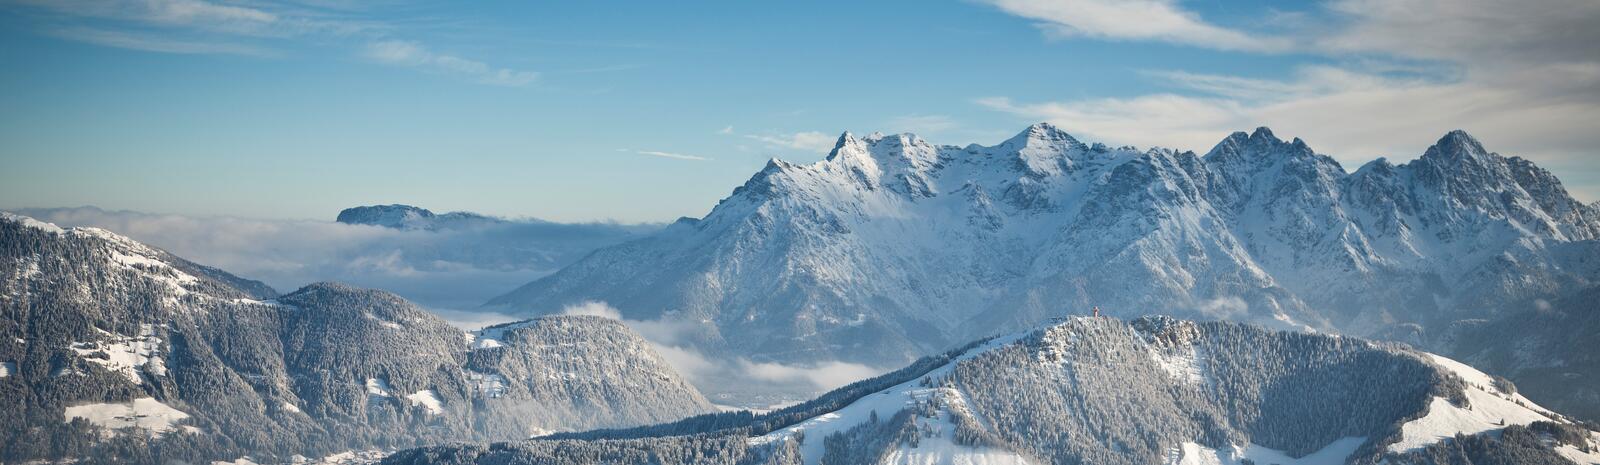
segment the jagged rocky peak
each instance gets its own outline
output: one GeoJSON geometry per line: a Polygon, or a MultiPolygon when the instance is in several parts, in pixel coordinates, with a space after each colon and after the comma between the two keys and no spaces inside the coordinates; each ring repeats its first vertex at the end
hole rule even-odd
{"type": "Polygon", "coordinates": [[[1439,156],[1445,156],[1457,158],[1464,157],[1479,157],[1489,154],[1478,140],[1462,129],[1455,129],[1443,135],[1427,153],[1439,156]]]}
{"type": "Polygon", "coordinates": [[[1208,162],[1236,163],[1251,159],[1281,158],[1287,156],[1315,156],[1314,151],[1304,141],[1297,137],[1288,142],[1277,137],[1270,128],[1263,126],[1256,128],[1251,134],[1240,131],[1233,133],[1213,147],[1205,157],[1208,162]]]}
{"type": "Polygon", "coordinates": [[[1049,123],[1037,123],[995,147],[1000,153],[1014,153],[1025,172],[1036,175],[1055,175],[1071,169],[1074,163],[1072,154],[1090,150],[1087,146],[1059,128],[1049,123]]]}
{"type": "Polygon", "coordinates": [[[1498,184],[1510,174],[1505,158],[1484,148],[1478,140],[1464,131],[1459,129],[1451,131],[1442,137],[1433,145],[1414,163],[1421,170],[1435,172],[1429,184],[1497,188],[1486,184],[1498,184]]]}
{"type": "Polygon", "coordinates": [[[1582,240],[1600,237],[1600,211],[1573,198],[1554,174],[1521,157],[1507,157],[1488,150],[1474,137],[1462,130],[1454,130],[1443,136],[1418,159],[1399,166],[1370,163],[1352,176],[1366,182],[1376,174],[1393,171],[1388,189],[1400,191],[1402,183],[1411,183],[1425,190],[1413,194],[1412,203],[1444,203],[1449,208],[1471,208],[1477,213],[1432,218],[1447,223],[1482,220],[1479,216],[1486,214],[1496,219],[1505,218],[1517,222],[1519,226],[1568,240],[1582,240]]]}
{"type": "Polygon", "coordinates": [[[843,168],[860,171],[862,175],[876,178],[922,172],[938,164],[938,148],[914,134],[906,133],[890,135],[875,132],[859,139],[849,132],[844,132],[840,137],[826,159],[830,163],[843,168]]]}
{"type": "Polygon", "coordinates": [[[1001,144],[1003,146],[1016,148],[1029,147],[1036,147],[1041,148],[1052,147],[1060,149],[1083,149],[1085,145],[1057,126],[1046,122],[1042,122],[1031,125],[1021,132],[1001,144]]]}
{"type": "Polygon", "coordinates": [[[870,160],[870,154],[867,148],[867,144],[858,138],[851,131],[844,131],[839,137],[825,159],[827,161],[836,161],[843,162],[863,159],[870,160]]]}

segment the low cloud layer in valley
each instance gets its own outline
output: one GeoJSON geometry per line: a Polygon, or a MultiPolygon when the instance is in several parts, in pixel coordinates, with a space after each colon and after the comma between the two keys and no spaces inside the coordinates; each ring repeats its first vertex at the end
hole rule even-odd
{"type": "Polygon", "coordinates": [[[741,407],[769,407],[802,399],[886,372],[889,369],[833,360],[800,365],[753,361],[743,357],[718,357],[703,353],[685,343],[685,335],[693,328],[688,323],[661,319],[651,320],[632,320],[623,318],[620,311],[603,302],[589,301],[564,308],[563,314],[600,316],[620,321],[649,340],[660,354],[678,371],[719,403],[741,407]],[[729,386],[738,386],[738,390],[731,390],[729,386]]]}
{"type": "Polygon", "coordinates": [[[444,316],[452,322],[469,327],[504,321],[510,317],[472,311],[488,299],[555,270],[595,248],[616,243],[656,229],[657,225],[625,225],[604,223],[570,224],[523,220],[444,230],[410,230],[312,220],[271,220],[154,214],[83,207],[10,210],[64,227],[87,226],[103,228],[161,248],[195,262],[220,268],[246,278],[261,280],[284,293],[317,281],[333,281],[394,292],[444,316]]]}

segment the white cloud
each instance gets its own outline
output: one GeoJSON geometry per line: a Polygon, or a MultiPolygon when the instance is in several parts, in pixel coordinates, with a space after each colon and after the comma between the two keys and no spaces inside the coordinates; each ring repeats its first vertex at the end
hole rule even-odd
{"type": "Polygon", "coordinates": [[[624,322],[652,342],[653,348],[677,371],[685,376],[705,393],[726,392],[730,386],[746,392],[760,392],[794,396],[802,399],[886,372],[887,370],[859,364],[837,361],[824,361],[808,364],[785,364],[770,362],[756,362],[740,357],[721,358],[708,356],[688,346],[677,343],[663,343],[654,339],[646,332],[640,330],[632,320],[624,322]]]}
{"type": "Polygon", "coordinates": [[[119,1],[77,0],[24,0],[19,3],[72,15],[136,22],[148,24],[192,26],[211,28],[252,28],[276,22],[281,18],[277,15],[260,9],[234,5],[227,5],[197,0],[123,0],[119,1]]]}
{"type": "Polygon", "coordinates": [[[93,226],[111,230],[201,264],[216,267],[245,278],[262,280],[283,293],[316,281],[338,281],[358,286],[389,290],[429,308],[474,308],[492,298],[547,274],[585,250],[625,240],[631,234],[655,230],[653,226],[584,225],[535,222],[510,222],[490,226],[444,231],[408,230],[307,220],[264,220],[224,217],[198,217],[101,210],[93,208],[12,210],[18,213],[66,227],[93,226]]]}
{"type": "Polygon", "coordinates": [[[1233,296],[1224,296],[1202,302],[1197,310],[1203,314],[1214,318],[1226,320],[1233,319],[1247,315],[1249,308],[1247,303],[1243,299],[1233,296]]]}
{"type": "Polygon", "coordinates": [[[579,304],[569,305],[562,310],[561,314],[566,315],[579,315],[596,316],[620,321],[623,319],[619,311],[604,302],[594,301],[586,301],[579,304]]]}
{"type": "Polygon", "coordinates": [[[717,131],[718,134],[723,135],[731,135],[735,133],[733,126],[729,125],[717,131]]]}
{"type": "Polygon", "coordinates": [[[1285,51],[1291,48],[1292,42],[1284,38],[1260,37],[1210,24],[1193,12],[1183,10],[1170,0],[984,0],[1010,14],[1039,21],[1039,26],[1048,33],[1060,37],[1083,37],[1109,40],[1154,41],[1226,50],[1265,51],[1285,51]]]}
{"type": "Polygon", "coordinates": [[[800,381],[806,382],[823,391],[830,390],[857,381],[877,375],[883,371],[863,365],[836,361],[829,361],[806,365],[787,365],[775,363],[756,363],[740,360],[740,370],[757,380],[772,382],[789,383],[800,381]]]}
{"type": "Polygon", "coordinates": [[[635,151],[635,153],[650,156],[683,160],[702,161],[709,161],[712,159],[705,157],[668,152],[656,151],[635,151]]]}
{"type": "Polygon", "coordinates": [[[525,320],[527,318],[477,310],[464,310],[441,308],[434,307],[427,310],[444,319],[453,326],[466,331],[475,331],[490,326],[503,323],[525,320]]]}
{"type": "Polygon", "coordinates": [[[1121,144],[1152,144],[1204,152],[1229,132],[1261,125],[1271,126],[1281,135],[1305,138],[1317,151],[1330,154],[1351,166],[1382,155],[1406,160],[1421,154],[1428,145],[1451,129],[1467,129],[1494,150],[1521,155],[1556,166],[1577,164],[1600,139],[1588,126],[1600,118],[1600,98],[1591,92],[1600,85],[1600,68],[1564,70],[1531,70],[1493,80],[1485,79],[1445,82],[1387,78],[1341,70],[1304,72],[1292,80],[1259,82],[1227,91],[1207,88],[1219,82],[1247,82],[1237,77],[1188,75],[1174,84],[1200,95],[1161,93],[1134,97],[1022,103],[999,97],[980,99],[978,104],[1035,120],[1047,120],[1092,139],[1121,144]]]}
{"type": "Polygon", "coordinates": [[[824,133],[812,131],[806,131],[788,134],[764,135],[746,135],[747,138],[758,141],[773,147],[795,149],[810,152],[829,152],[837,141],[837,136],[831,136],[824,133]]]}
{"type": "Polygon", "coordinates": [[[147,0],[136,2],[126,2],[125,5],[143,5],[145,16],[156,21],[181,24],[190,24],[202,22],[231,22],[235,21],[269,23],[278,20],[278,15],[257,9],[232,5],[225,5],[196,0],[147,0]]]}
{"type": "Polygon", "coordinates": [[[366,53],[367,57],[378,62],[392,65],[413,67],[443,73],[461,75],[481,83],[506,86],[523,86],[536,80],[540,73],[529,71],[522,71],[503,68],[494,68],[485,63],[430,51],[417,42],[400,40],[385,40],[369,44],[366,53]]]}
{"type": "Polygon", "coordinates": [[[822,392],[882,373],[884,370],[858,364],[836,361],[823,361],[811,364],[793,365],[769,362],[754,362],[741,357],[720,358],[707,356],[687,345],[687,337],[700,328],[691,322],[661,318],[650,320],[635,320],[624,318],[621,311],[602,301],[586,301],[563,308],[562,315],[592,315],[620,321],[651,343],[653,347],[676,370],[707,391],[716,391],[718,386],[736,385],[751,388],[765,384],[775,392],[822,392]]]}
{"type": "MultiPolygon", "coordinates": [[[[1335,65],[1300,65],[1290,77],[1275,79],[1169,70],[1144,73],[1170,90],[1117,98],[1090,98],[1020,102],[1001,96],[978,99],[980,105],[1033,120],[1048,120],[1089,139],[1119,144],[1157,145],[1203,151],[1230,132],[1267,124],[1284,136],[1300,136],[1319,151],[1335,156],[1349,169],[1378,156],[1412,159],[1446,131],[1462,128],[1481,138],[1490,149],[1530,158],[1558,173],[1575,193],[1592,199],[1600,193],[1600,171],[1592,165],[1592,147],[1600,145],[1600,134],[1592,130],[1592,121],[1600,120],[1600,48],[1592,46],[1600,40],[1600,3],[1584,0],[1544,0],[1535,5],[1484,0],[1336,0],[1321,14],[1328,27],[1309,28],[1294,40],[1299,50],[1338,59],[1335,65]]],[[[1164,40],[1159,37],[1084,35],[1111,39],[1164,40]]],[[[1014,14],[1023,7],[1004,2],[1014,14]]]]}
{"type": "Polygon", "coordinates": [[[59,25],[42,32],[61,38],[104,46],[165,53],[280,56],[270,45],[285,45],[289,39],[353,40],[366,45],[359,48],[364,56],[377,62],[466,77],[474,82],[502,86],[524,86],[538,79],[538,72],[491,66],[485,62],[431,51],[419,42],[393,38],[393,27],[381,23],[352,19],[349,13],[332,16],[317,13],[316,9],[298,5],[271,3],[229,4],[199,0],[22,0],[22,4],[53,15],[47,23],[59,25]]]}
{"type": "Polygon", "coordinates": [[[1445,60],[1476,67],[1536,63],[1600,63],[1600,26],[1600,3],[1589,0],[1542,0],[1523,2],[1510,2],[1495,0],[1336,0],[1329,3],[1330,10],[1343,17],[1349,26],[1318,40],[1319,47],[1329,51],[1388,54],[1415,58],[1445,60]]]}
{"type": "Polygon", "coordinates": [[[48,31],[51,35],[66,39],[103,46],[164,53],[185,54],[224,54],[254,56],[277,56],[277,52],[256,46],[224,41],[179,40],[143,34],[117,31],[103,30],[85,27],[68,27],[48,31]]]}

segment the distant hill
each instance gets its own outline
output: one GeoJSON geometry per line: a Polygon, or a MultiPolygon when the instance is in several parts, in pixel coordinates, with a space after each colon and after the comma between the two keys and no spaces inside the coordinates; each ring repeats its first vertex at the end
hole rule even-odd
{"type": "Polygon", "coordinates": [[[335,219],[338,223],[371,225],[402,229],[443,229],[503,223],[507,221],[498,218],[467,212],[453,212],[436,215],[428,209],[407,205],[393,204],[354,207],[342,210],[335,219]]]}

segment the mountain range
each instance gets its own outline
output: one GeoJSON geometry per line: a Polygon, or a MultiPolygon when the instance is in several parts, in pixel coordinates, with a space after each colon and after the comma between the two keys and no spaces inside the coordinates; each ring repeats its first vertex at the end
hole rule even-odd
{"type": "Polygon", "coordinates": [[[294,455],[317,457],[347,450],[382,449],[472,440],[509,440],[558,431],[655,423],[715,409],[639,336],[615,320],[591,316],[547,316],[466,333],[392,293],[319,282],[281,296],[266,285],[197,264],[99,228],[64,228],[7,213],[0,221],[0,403],[9,407],[0,412],[0,462],[13,463],[37,460],[132,463],[206,462],[247,457],[267,463],[291,461],[294,455]]]}
{"type": "MultiPolygon", "coordinates": [[[[1525,159],[1494,154],[1462,130],[1448,133],[1416,159],[1399,165],[1381,158],[1351,172],[1299,139],[1282,140],[1266,128],[1231,134],[1206,153],[1087,144],[1048,124],[1038,124],[995,146],[935,146],[912,134],[856,136],[845,132],[824,160],[804,165],[774,159],[701,219],[683,219],[648,237],[611,246],[489,302],[485,308],[524,315],[550,314],[580,301],[608,302],[631,320],[669,320],[693,327],[693,345],[704,351],[793,364],[837,360],[889,367],[976,337],[1026,328],[1056,316],[1087,313],[1095,306],[1109,315],[1167,314],[1401,340],[1429,348],[1475,322],[1508,318],[1593,286],[1600,273],[1600,210],[1573,199],[1554,175],[1525,159]]],[[[1596,408],[1559,387],[1537,382],[1535,396],[1559,407],[1596,408]]],[[[1527,331],[1507,337],[1535,339],[1545,330],[1525,325],[1500,326],[1527,331]]],[[[1577,369],[1567,384],[1591,383],[1600,373],[1577,369]]],[[[1565,359],[1567,348],[1556,345],[1548,357],[1565,359]]]]}

